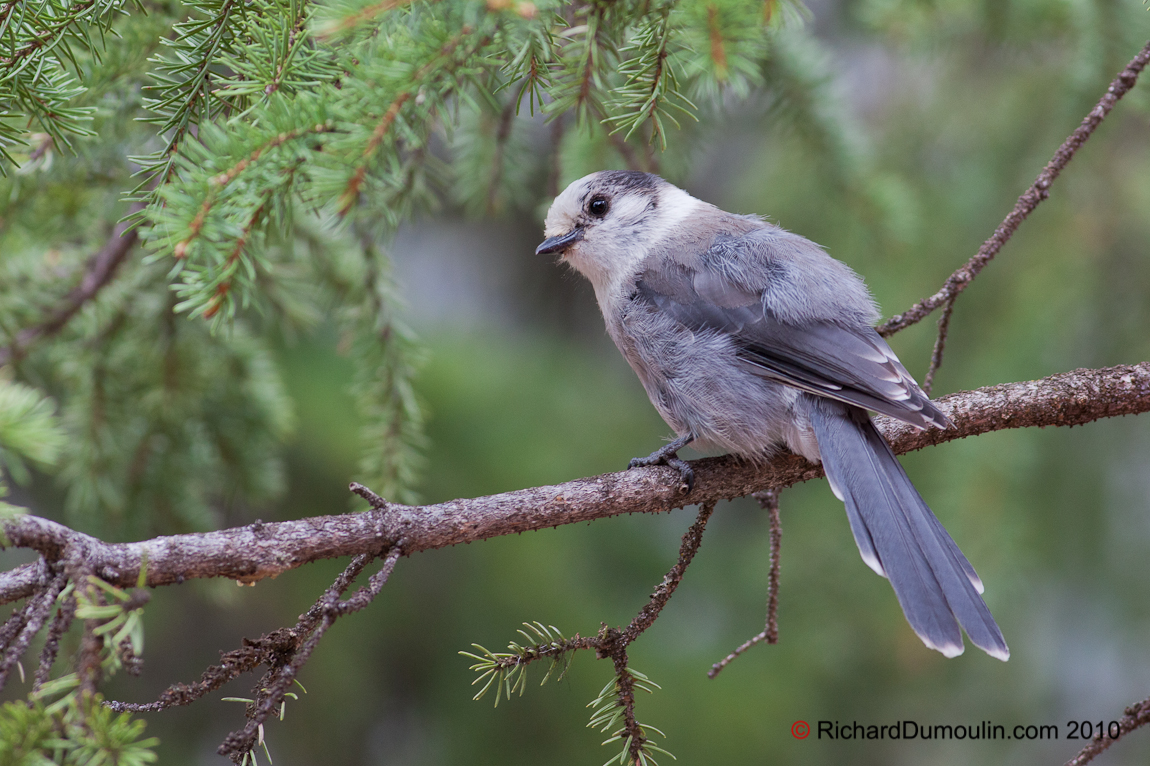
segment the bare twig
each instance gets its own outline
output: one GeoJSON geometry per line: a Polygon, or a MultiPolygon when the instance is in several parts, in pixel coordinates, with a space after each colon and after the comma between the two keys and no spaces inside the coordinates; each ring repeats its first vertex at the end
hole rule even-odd
{"type": "Polygon", "coordinates": [[[629,762],[636,765],[645,761],[642,755],[647,746],[648,737],[635,715],[635,675],[629,666],[627,647],[652,625],[670,598],[698,549],[707,523],[714,510],[714,501],[701,507],[696,520],[683,536],[677,561],[668,572],[647,603],[624,630],[604,626],[598,637],[591,642],[600,658],[612,659],[616,678],[615,685],[616,705],[623,710],[623,726],[615,735],[626,739],[629,762]]]}
{"type": "Polygon", "coordinates": [[[1117,101],[1133,87],[1139,74],[1150,61],[1150,41],[1116,77],[1111,83],[1106,92],[1078,127],[1062,144],[1031,186],[1020,196],[1014,207],[990,238],[986,240],[975,256],[951,275],[936,294],[916,304],[907,311],[891,318],[876,329],[885,337],[920,321],[945,303],[953,301],[995,256],[1026,217],[1048,196],[1051,185],[1074,155],[1113,108],[1117,101]]]}
{"type": "Polygon", "coordinates": [[[372,508],[378,510],[386,510],[390,504],[383,498],[365,486],[356,482],[352,482],[349,487],[350,491],[358,495],[368,501],[372,508]]]}
{"type": "MultiPolygon", "coordinates": [[[[0,648],[6,648],[23,630],[35,608],[36,598],[15,609],[0,628],[0,648]]],[[[4,656],[0,654],[0,667],[7,666],[7,661],[4,656]]],[[[5,677],[0,674],[0,683],[5,677]]],[[[37,600],[40,594],[36,596],[37,600]]]]}
{"type": "Polygon", "coordinates": [[[776,644],[778,640],[778,626],[777,622],[779,579],[779,558],[781,546],[781,525],[779,517],[779,493],[776,489],[754,493],[762,508],[768,512],[770,541],[770,565],[768,579],[768,590],[766,624],[763,631],[745,642],[712,667],[707,676],[713,679],[728,665],[747,650],[759,643],[776,644]]]}
{"type": "MultiPolygon", "coordinates": [[[[643,726],[637,720],[634,710],[636,685],[646,689],[646,678],[630,668],[627,647],[653,624],[677,587],[700,545],[707,522],[714,510],[715,502],[702,505],[694,523],[683,535],[677,560],[654,591],[649,600],[624,630],[603,625],[597,636],[584,638],[577,634],[570,639],[552,640],[526,647],[513,644],[511,653],[498,655],[483,650],[486,656],[469,655],[484,662],[472,668],[485,671],[479,680],[496,671],[501,673],[544,659],[557,663],[566,653],[586,649],[595,649],[598,658],[612,660],[615,674],[614,689],[614,703],[596,712],[592,724],[597,727],[601,722],[614,720],[610,715],[596,723],[596,718],[606,710],[620,709],[622,716],[622,727],[614,731],[609,742],[619,739],[625,740],[630,764],[644,763],[651,756],[646,751],[650,746],[643,726]]],[[[536,630],[537,634],[544,638],[544,633],[536,630]]]]}
{"type": "Polygon", "coordinates": [[[941,364],[949,329],[950,320],[954,309],[955,299],[953,296],[945,305],[939,319],[936,339],[928,369],[923,381],[922,390],[929,396],[933,387],[934,378],[941,364]]]}
{"type": "Polygon", "coordinates": [[[620,638],[624,642],[624,646],[631,643],[655,621],[677,587],[698,549],[707,523],[716,505],[712,502],[701,507],[695,522],[683,536],[677,562],[664,577],[649,601],[621,634],[620,638]]]}
{"type": "Polygon", "coordinates": [[[325,609],[326,613],[336,616],[343,616],[363,609],[377,596],[388,580],[398,559],[402,554],[402,547],[398,543],[390,549],[380,570],[370,577],[367,588],[362,588],[349,598],[345,600],[335,602],[325,609]]]}
{"type": "Polygon", "coordinates": [[[265,664],[272,664],[273,658],[288,656],[294,653],[323,617],[325,607],[339,598],[374,556],[370,554],[361,554],[353,559],[333,583],[307,612],[300,616],[296,626],[275,631],[255,640],[245,638],[241,649],[221,654],[221,662],[206,669],[197,683],[193,685],[177,683],[162,692],[157,701],[150,703],[107,702],[107,706],[118,712],[157,712],[171,707],[187,705],[245,673],[265,664]]]}
{"type": "Polygon", "coordinates": [[[756,496],[768,514],[770,539],[769,547],[770,553],[770,568],[768,578],[768,593],[766,627],[764,632],[767,643],[776,644],[778,640],[778,624],[777,619],[780,575],[781,525],[779,513],[779,490],[769,490],[756,496]]]}
{"type": "Polygon", "coordinates": [[[271,632],[255,640],[245,638],[241,649],[221,653],[220,663],[207,668],[197,683],[189,685],[182,683],[173,684],[161,693],[157,701],[149,703],[134,703],[108,700],[105,704],[116,712],[157,712],[172,707],[189,704],[245,673],[253,670],[266,662],[271,655],[292,653],[299,646],[300,636],[295,630],[286,628],[271,632]]]}
{"type": "Polygon", "coordinates": [[[369,588],[362,589],[347,601],[339,601],[333,587],[325,595],[326,604],[322,608],[323,618],[298,649],[286,657],[279,658],[279,663],[272,668],[261,681],[255,702],[249,705],[248,720],[244,728],[228,735],[217,751],[221,755],[228,756],[237,764],[256,745],[259,728],[280,706],[295,679],[326,632],[338,617],[363,609],[374,599],[390,576],[401,553],[401,548],[397,544],[387,553],[382,569],[371,578],[369,588]]]}
{"type": "Polygon", "coordinates": [[[394,569],[401,552],[399,545],[393,545],[387,554],[381,570],[371,577],[367,586],[345,601],[340,596],[376,554],[365,553],[356,557],[308,611],[301,616],[294,628],[277,630],[254,641],[245,639],[243,648],[223,655],[220,664],[209,667],[196,685],[174,684],[162,693],[156,702],[142,704],[114,701],[104,703],[117,712],[152,712],[190,703],[241,675],[264,664],[270,668],[257,686],[256,699],[248,705],[247,722],[243,729],[230,733],[217,750],[238,764],[256,744],[259,727],[280,707],[292,684],[329,627],[340,617],[365,608],[378,594],[394,569]]]}
{"type": "Polygon", "coordinates": [[[63,605],[58,608],[48,632],[34,679],[33,692],[37,691],[42,685],[48,681],[52,666],[58,654],[60,638],[67,632],[73,621],[76,609],[76,602],[74,593],[69,595],[63,605]]]}
{"type": "Polygon", "coordinates": [[[48,569],[45,561],[41,559],[35,562],[23,565],[0,575],[0,604],[7,604],[27,597],[38,591],[47,583],[48,569]]]}
{"type": "Polygon", "coordinates": [[[101,655],[103,648],[103,639],[95,633],[96,623],[92,620],[84,620],[83,625],[83,632],[81,638],[79,656],[77,663],[77,673],[80,679],[80,691],[83,696],[89,697],[95,694],[103,677],[103,670],[101,660],[101,655]]]}
{"type": "Polygon", "coordinates": [[[1122,736],[1150,723],[1150,697],[1125,709],[1124,716],[1119,723],[1119,736],[1111,739],[1105,731],[1101,731],[1073,758],[1067,762],[1065,766],[1083,766],[1107,749],[1122,736]]]}
{"type": "Polygon", "coordinates": [[[639,755],[643,750],[647,740],[646,736],[635,715],[635,699],[634,694],[635,678],[629,668],[629,660],[624,644],[614,645],[612,639],[619,638],[619,631],[605,631],[601,638],[605,646],[610,647],[609,653],[605,654],[601,650],[601,655],[612,658],[616,677],[616,691],[617,705],[623,709],[623,724],[622,731],[629,741],[628,752],[628,764],[641,764],[639,755]]]}
{"type": "Polygon", "coordinates": [[[68,583],[63,573],[57,573],[43,589],[29,600],[23,609],[13,615],[3,627],[3,640],[0,646],[0,688],[4,687],[8,675],[28,647],[32,639],[44,625],[57,597],[68,583]]]}

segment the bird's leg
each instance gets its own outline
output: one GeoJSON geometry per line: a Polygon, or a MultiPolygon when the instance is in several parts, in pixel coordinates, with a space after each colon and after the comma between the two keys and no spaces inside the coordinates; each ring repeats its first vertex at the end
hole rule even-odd
{"type": "Polygon", "coordinates": [[[629,468],[657,465],[666,465],[679,471],[682,490],[688,493],[692,490],[694,483],[694,473],[688,463],[677,456],[677,451],[695,439],[695,434],[688,432],[644,458],[634,458],[630,461],[629,468]]]}

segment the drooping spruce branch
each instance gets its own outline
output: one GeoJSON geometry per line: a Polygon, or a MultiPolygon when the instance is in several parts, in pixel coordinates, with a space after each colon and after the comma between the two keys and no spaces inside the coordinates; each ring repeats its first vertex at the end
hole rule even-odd
{"type": "MultiPolygon", "coordinates": [[[[283,21],[277,37],[242,31],[252,25],[224,0],[203,0],[196,44],[177,57],[183,62],[163,84],[165,98],[151,102],[169,145],[145,164],[169,181],[147,213],[152,225],[146,236],[157,257],[176,256],[182,312],[227,319],[253,295],[257,272],[271,267],[249,222],[264,202],[286,211],[290,201],[370,222],[386,234],[427,201],[423,183],[406,183],[408,175],[423,176],[431,134],[459,129],[450,119],[461,110],[490,108],[504,91],[518,94],[504,105],[503,127],[490,137],[497,157],[508,134],[508,120],[527,97],[529,111],[538,105],[558,120],[570,113],[608,126],[604,136],[631,167],[655,170],[659,164],[655,151],[644,153],[635,143],[667,145],[667,119],[697,111],[686,94],[721,73],[720,82],[707,85],[716,93],[726,87],[736,60],[741,71],[756,71],[767,53],[774,26],[745,3],[731,3],[742,11],[709,16],[677,11],[676,4],[631,1],[536,8],[532,3],[427,4],[347,0],[309,16],[294,3],[281,12],[257,11],[283,21]],[[193,104],[213,70],[202,63],[211,59],[214,44],[225,50],[229,69],[247,73],[218,88],[201,109],[193,104]],[[702,26],[724,43],[728,64],[717,69],[694,60],[710,56],[683,44],[702,26]],[[276,182],[293,158],[304,160],[291,185],[276,182]],[[302,14],[312,21],[311,38],[301,43],[304,26],[291,21],[302,14]],[[231,171],[246,160],[243,183],[230,183],[231,171]],[[279,151],[260,151],[278,137],[287,137],[279,151]],[[185,140],[174,136],[194,123],[197,134],[185,140]],[[308,134],[312,125],[329,124],[323,135],[308,134]],[[305,67],[293,50],[311,52],[305,67]],[[276,98],[290,80],[290,100],[276,98]]],[[[271,216],[260,227],[284,233],[291,216],[271,216]]],[[[468,179],[458,186],[488,199],[492,190],[468,179]]],[[[465,157],[458,170],[472,167],[465,157]]]]}
{"type": "Polygon", "coordinates": [[[126,0],[14,0],[0,4],[0,175],[6,174],[8,165],[15,161],[7,150],[27,143],[27,127],[7,120],[23,113],[58,146],[69,147],[73,138],[93,135],[90,126],[95,108],[75,104],[86,90],[76,76],[78,54],[98,50],[114,19],[127,5],[126,0]]]}
{"type": "Polygon", "coordinates": [[[651,142],[665,149],[667,145],[667,132],[664,119],[679,127],[679,122],[672,108],[681,115],[691,115],[696,106],[681,95],[674,50],[676,30],[671,23],[672,4],[666,2],[645,26],[638,30],[634,42],[622,51],[624,56],[633,51],[638,55],[628,58],[620,72],[626,80],[609,104],[607,121],[615,132],[623,132],[626,140],[647,123],[651,126],[651,142]]]}
{"type": "Polygon", "coordinates": [[[136,158],[144,168],[146,180],[157,179],[164,183],[170,179],[178,152],[190,130],[203,122],[210,122],[225,106],[212,98],[214,70],[223,56],[241,57],[237,45],[244,23],[245,4],[239,0],[201,0],[188,3],[193,16],[174,26],[172,39],[165,41],[168,52],[153,59],[155,82],[149,90],[154,94],[146,103],[152,113],[151,121],[158,126],[158,132],[165,137],[165,147],[151,154],[136,158]]]}
{"type": "MultiPolygon", "coordinates": [[[[15,362],[56,390],[71,439],[56,468],[68,490],[67,521],[139,527],[173,516],[193,528],[218,527],[216,492],[230,481],[203,483],[195,474],[223,475],[196,459],[217,454],[221,443],[232,449],[240,502],[262,503],[284,487],[265,448],[290,429],[291,415],[275,370],[238,398],[266,392],[260,401],[227,400],[249,427],[241,446],[218,404],[236,389],[219,384],[201,409],[190,398],[192,382],[217,383],[195,352],[257,364],[262,338],[251,330],[283,320],[306,332],[330,312],[331,300],[359,271],[386,275],[386,256],[368,253],[336,254],[348,236],[377,245],[450,186],[462,200],[498,209],[504,199],[520,211],[536,205],[533,165],[517,159],[535,151],[514,119],[526,96],[528,111],[546,107],[557,137],[574,137],[562,98],[573,92],[595,122],[626,114],[632,138],[598,129],[594,141],[609,142],[630,167],[658,170],[651,119],[668,103],[682,103],[718,71],[682,41],[697,37],[702,24],[721,44],[729,70],[755,71],[780,28],[753,2],[719,2],[714,17],[674,4],[630,0],[614,3],[453,2],[350,0],[319,4],[303,0],[198,0],[144,16],[123,3],[96,28],[88,15],[52,45],[53,57],[73,53],[76,94],[51,107],[51,113],[115,101],[121,111],[96,113],[91,157],[69,155],[18,102],[0,104],[14,138],[31,143],[0,207],[0,237],[26,248],[27,297],[0,307],[0,362],[15,362]],[[85,188],[85,194],[148,204],[115,246],[139,242],[147,251],[143,264],[128,255],[94,271],[97,289],[70,296],[39,272],[40,255],[61,250],[77,274],[76,242],[54,231],[101,231],[100,221],[32,218],[36,200],[54,188],[85,188]],[[123,166],[108,176],[97,155],[114,147],[136,153],[135,181],[123,166]],[[173,282],[178,312],[209,320],[208,331],[161,316],[173,282]],[[160,513],[144,513],[165,470],[170,491],[160,513]],[[471,115],[495,107],[499,126],[485,135],[471,115]],[[137,406],[174,395],[187,412],[137,406]],[[133,352],[149,361],[127,371],[113,360],[133,352]],[[471,158],[485,158],[482,183],[469,183],[471,158]],[[442,137],[456,155],[449,166],[431,145],[442,137]],[[273,322],[244,321],[268,308],[273,322]],[[307,258],[295,256],[306,238],[307,258]]],[[[355,345],[356,389],[373,484],[406,501],[414,483],[420,420],[410,384],[415,355],[395,317],[394,291],[372,288],[339,295],[340,332],[355,345]]],[[[35,15],[44,9],[113,8],[104,0],[45,0],[31,3],[0,3],[5,30],[59,27],[63,14],[35,15]]],[[[545,161],[554,187],[565,171],[560,140],[545,161]]],[[[0,55],[32,48],[0,35],[0,55]]],[[[36,87],[49,89],[52,73],[46,67],[36,87]]]]}

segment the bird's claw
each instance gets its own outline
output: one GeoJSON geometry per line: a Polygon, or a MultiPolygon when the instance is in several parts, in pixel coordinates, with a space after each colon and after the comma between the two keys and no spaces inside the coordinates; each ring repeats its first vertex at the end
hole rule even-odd
{"type": "Polygon", "coordinates": [[[686,461],[676,457],[667,458],[666,464],[670,467],[678,470],[680,474],[680,491],[688,495],[693,489],[695,478],[693,470],[686,461]]]}
{"type": "Polygon", "coordinates": [[[629,464],[629,468],[643,467],[657,465],[665,465],[678,471],[680,475],[680,491],[688,495],[693,489],[695,478],[693,470],[688,463],[677,456],[677,449],[667,449],[676,445],[672,443],[644,458],[632,458],[629,464]]]}

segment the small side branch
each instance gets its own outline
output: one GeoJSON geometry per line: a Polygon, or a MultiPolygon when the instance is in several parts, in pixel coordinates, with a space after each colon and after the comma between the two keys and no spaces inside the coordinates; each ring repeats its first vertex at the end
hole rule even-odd
{"type": "Polygon", "coordinates": [[[621,726],[608,742],[624,740],[626,757],[630,764],[646,763],[650,749],[659,749],[651,743],[647,733],[649,727],[640,723],[635,714],[635,688],[651,692],[655,684],[630,666],[626,648],[652,625],[678,585],[700,546],[706,525],[714,510],[715,502],[702,505],[694,523],[683,536],[677,561],[668,572],[647,603],[624,630],[604,627],[596,641],[597,657],[612,659],[616,676],[613,683],[614,704],[604,704],[612,685],[608,686],[592,704],[598,708],[592,719],[592,726],[606,731],[612,729],[621,717],[621,726]]]}
{"type": "Polygon", "coordinates": [[[346,600],[339,599],[362,571],[376,556],[372,552],[356,556],[323,594],[292,628],[280,629],[255,640],[244,639],[242,648],[222,655],[221,662],[208,668],[195,685],[177,683],[166,689],[154,703],[111,701],[104,704],[118,712],[154,712],[191,703],[243,674],[265,665],[270,668],[257,686],[256,698],[248,704],[247,721],[243,729],[230,733],[217,751],[238,763],[255,746],[260,726],[279,709],[301,670],[328,629],[339,617],[363,609],[375,598],[389,578],[401,553],[400,545],[392,545],[386,554],[382,568],[369,579],[369,585],[346,600]]]}
{"type": "Polygon", "coordinates": [[[244,639],[242,648],[221,655],[221,662],[208,668],[202,675],[200,681],[192,685],[178,683],[171,686],[161,694],[157,701],[150,703],[134,703],[111,701],[105,704],[117,712],[156,712],[172,707],[189,704],[245,673],[253,670],[263,664],[271,664],[271,658],[288,656],[294,653],[322,618],[324,607],[343,593],[373,558],[369,553],[355,557],[315,604],[304,614],[293,628],[274,631],[255,640],[244,639]]]}
{"type": "Polygon", "coordinates": [[[34,679],[33,692],[37,691],[44,684],[48,682],[52,666],[59,652],[59,644],[62,637],[69,629],[74,619],[77,605],[74,593],[70,594],[58,609],[49,628],[48,632],[34,679]]]}
{"type": "Polygon", "coordinates": [[[728,665],[747,650],[759,643],[776,644],[778,640],[778,626],[777,622],[779,579],[779,560],[781,545],[781,525],[779,515],[779,492],[775,489],[753,494],[763,509],[768,512],[769,532],[770,567],[768,577],[767,617],[764,630],[741,645],[719,662],[714,664],[707,675],[713,679],[728,665]]]}
{"type": "Polygon", "coordinates": [[[929,396],[932,390],[935,376],[941,365],[949,330],[949,323],[954,310],[955,298],[951,298],[946,304],[939,319],[936,339],[927,373],[924,379],[922,389],[929,396]]]}
{"type": "MultiPolygon", "coordinates": [[[[236,763],[240,763],[242,758],[256,746],[259,729],[268,718],[280,708],[289,690],[320,641],[334,622],[340,617],[365,608],[378,594],[389,578],[401,553],[400,545],[395,545],[388,551],[380,571],[371,577],[367,588],[362,588],[348,600],[339,600],[340,587],[346,588],[352,579],[342,575],[300,622],[305,622],[310,615],[322,615],[319,622],[296,651],[285,657],[277,657],[276,662],[259,684],[256,700],[249,705],[247,722],[244,728],[228,735],[218,749],[218,754],[230,757],[236,763]]],[[[366,557],[360,556],[349,566],[349,570],[366,557]]]]}
{"type": "Polygon", "coordinates": [[[543,659],[552,663],[543,683],[558,669],[560,679],[565,673],[574,651],[594,648],[599,659],[611,659],[615,675],[588,707],[594,708],[589,726],[612,735],[603,744],[623,742],[623,752],[611,760],[638,765],[653,761],[652,751],[666,752],[651,742],[647,730],[663,734],[654,727],[640,723],[635,714],[635,690],[652,691],[658,685],[630,666],[627,649],[655,621],[675,590],[699,548],[707,522],[714,510],[715,502],[702,505],[695,521],[682,538],[678,559],[657,587],[648,602],[624,630],[603,625],[596,637],[582,638],[577,634],[571,638],[562,638],[557,628],[539,623],[523,623],[526,629],[518,632],[534,644],[524,647],[512,641],[507,652],[492,652],[479,645],[473,645],[481,654],[460,652],[477,661],[470,669],[480,674],[472,684],[484,684],[474,699],[480,699],[494,686],[496,706],[502,697],[510,698],[517,691],[522,694],[526,686],[526,667],[543,659]]]}
{"type": "Polygon", "coordinates": [[[28,647],[32,639],[43,626],[51,612],[57,598],[67,584],[67,580],[63,572],[57,572],[44,589],[28,600],[22,609],[16,610],[0,630],[0,689],[4,686],[8,676],[28,647]]]}
{"type": "MultiPolygon", "coordinates": [[[[360,193],[371,163],[378,150],[392,131],[393,125],[399,116],[404,105],[414,97],[411,89],[398,93],[377,123],[362,152],[355,164],[356,169],[351,175],[339,200],[338,209],[340,216],[345,216],[359,200],[360,193]]],[[[465,25],[458,34],[441,48],[438,55],[415,71],[412,76],[412,83],[420,83],[425,81],[431,72],[445,60],[450,60],[464,40],[474,31],[469,25],[465,25]]],[[[486,41],[481,41],[471,52],[480,47],[486,41]]]]}
{"type": "Polygon", "coordinates": [[[221,654],[220,663],[207,668],[195,684],[176,683],[168,687],[155,702],[147,703],[138,703],[111,701],[104,703],[115,712],[158,712],[172,707],[188,705],[245,673],[250,672],[266,662],[268,657],[294,652],[299,646],[299,633],[292,629],[280,629],[254,640],[244,638],[242,648],[221,654]]]}
{"type": "MultiPolygon", "coordinates": [[[[66,326],[71,319],[113,279],[120,265],[138,241],[138,231],[128,219],[115,225],[112,235],[103,248],[89,259],[80,283],[65,296],[59,305],[37,324],[17,332],[7,347],[0,347],[0,366],[22,359],[33,344],[44,337],[54,335],[66,326]]],[[[131,219],[144,208],[142,203],[133,203],[126,218],[131,219]]]]}
{"type": "Polygon", "coordinates": [[[40,590],[47,582],[48,573],[46,562],[42,559],[35,562],[22,565],[0,575],[0,604],[11,603],[27,597],[40,590]]]}
{"type": "MultiPolygon", "coordinates": [[[[239,161],[224,171],[211,178],[210,187],[195,216],[188,226],[188,235],[173,247],[173,254],[176,259],[186,258],[191,243],[200,236],[206,221],[214,205],[221,200],[226,187],[247,169],[256,165],[262,157],[280,147],[300,139],[331,132],[336,128],[332,122],[326,122],[277,134],[251,152],[249,156],[239,161]]],[[[242,249],[242,242],[251,226],[250,221],[240,238],[237,249],[242,249]]],[[[275,191],[275,186],[264,194],[268,198],[275,191]]],[[[297,162],[291,167],[292,174],[302,160],[297,162]]],[[[267,200],[258,207],[257,213],[263,209],[267,200]]]]}
{"type": "Polygon", "coordinates": [[[916,304],[906,312],[894,316],[877,328],[880,334],[887,337],[920,321],[942,305],[953,301],[995,256],[1010,238],[1021,223],[1049,194],[1049,189],[1064,168],[1118,102],[1134,85],[1139,75],[1150,61],[1150,41],[1116,77],[1111,83],[1106,92],[1078,127],[1062,144],[1031,186],[1020,196],[1014,207],[1002,223],[969,261],[951,275],[936,294],[916,304]]]}
{"type": "Polygon", "coordinates": [[[1065,766],[1084,766],[1107,749],[1121,737],[1150,723],[1150,697],[1125,709],[1123,718],[1119,722],[1119,736],[1114,738],[1109,737],[1105,731],[1101,731],[1073,758],[1067,762],[1065,766]]]}
{"type": "Polygon", "coordinates": [[[666,575],[653,594],[648,604],[644,606],[620,636],[624,647],[639,637],[657,618],[677,587],[701,544],[703,532],[715,506],[713,502],[701,508],[695,522],[683,536],[677,562],[666,575]]]}
{"type": "Polygon", "coordinates": [[[767,620],[764,633],[767,644],[776,644],[778,640],[778,597],[780,581],[781,525],[779,513],[779,492],[774,489],[755,495],[762,506],[768,512],[770,540],[769,544],[770,558],[770,568],[768,578],[767,620]]]}

